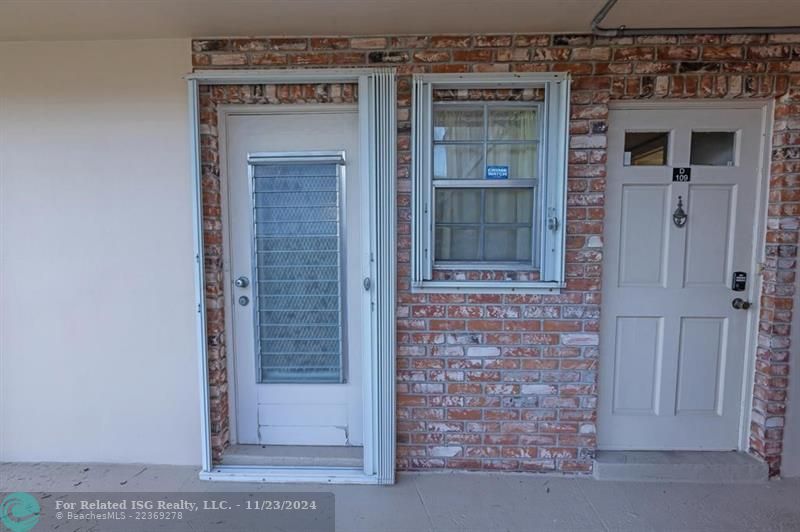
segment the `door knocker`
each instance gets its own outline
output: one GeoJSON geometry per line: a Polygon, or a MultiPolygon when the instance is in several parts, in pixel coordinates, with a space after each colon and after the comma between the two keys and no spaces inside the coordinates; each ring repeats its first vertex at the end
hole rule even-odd
{"type": "Polygon", "coordinates": [[[683,208],[682,196],[678,196],[678,204],[673,214],[673,219],[675,226],[680,228],[685,226],[688,216],[683,208]]]}

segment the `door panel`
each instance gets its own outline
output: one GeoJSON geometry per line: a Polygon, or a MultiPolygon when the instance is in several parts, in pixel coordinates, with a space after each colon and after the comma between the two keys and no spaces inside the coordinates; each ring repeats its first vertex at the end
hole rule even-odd
{"type": "Polygon", "coordinates": [[[657,404],[660,368],[663,345],[663,317],[618,317],[616,331],[615,371],[614,380],[614,412],[625,413],[655,413],[657,404]],[[636,382],[635,387],[629,384],[636,382]]]}
{"type": "Polygon", "coordinates": [[[622,190],[621,239],[619,250],[619,286],[663,286],[665,281],[665,259],[667,255],[666,247],[668,240],[666,211],[669,198],[668,187],[660,185],[625,185],[622,190]],[[655,224],[651,226],[640,223],[643,218],[649,218],[651,214],[655,214],[652,218],[655,224]]]}
{"type": "Polygon", "coordinates": [[[727,319],[703,317],[699,318],[685,317],[681,319],[678,381],[676,407],[676,414],[700,414],[720,416],[720,393],[724,386],[724,376],[723,371],[726,353],[727,319]]]}
{"type": "Polygon", "coordinates": [[[362,223],[357,108],[344,105],[265,106],[256,111],[224,114],[225,151],[224,158],[228,203],[231,294],[232,343],[237,443],[293,445],[362,445],[361,314],[367,295],[360,283],[369,266],[362,223]],[[233,281],[243,276],[250,278],[247,286],[236,286],[233,281]]]}
{"type": "Polygon", "coordinates": [[[689,185],[689,194],[691,202],[686,210],[691,221],[686,227],[685,277],[684,286],[689,287],[703,286],[708,287],[727,288],[732,271],[730,267],[732,238],[734,234],[735,206],[735,186],[723,185],[689,185]]]}
{"type": "Polygon", "coordinates": [[[736,297],[753,300],[753,240],[763,144],[764,112],[763,108],[682,108],[679,103],[669,109],[612,109],[609,128],[601,334],[598,445],[601,449],[662,450],[736,449],[738,445],[745,349],[748,328],[755,327],[753,312],[733,309],[730,302],[736,297]],[[641,132],[668,132],[660,137],[657,157],[649,156],[641,132]],[[733,271],[748,272],[748,292],[733,292],[730,287],[733,271]],[[678,227],[672,218],[680,200],[688,216],[685,226],[678,227]],[[690,167],[691,181],[673,180],[672,167],[690,167]],[[693,133],[695,137],[696,160],[704,165],[690,165],[693,133]],[[647,155],[648,166],[637,166],[637,161],[647,155]],[[720,132],[726,135],[699,135],[695,133],[720,132]]]}

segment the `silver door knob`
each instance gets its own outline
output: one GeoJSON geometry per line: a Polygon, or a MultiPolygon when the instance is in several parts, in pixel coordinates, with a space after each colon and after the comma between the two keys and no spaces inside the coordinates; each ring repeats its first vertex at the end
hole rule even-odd
{"type": "Polygon", "coordinates": [[[235,286],[239,288],[245,288],[250,285],[249,284],[249,280],[248,278],[244,276],[239,276],[234,282],[235,286]]]}
{"type": "Polygon", "coordinates": [[[732,307],[735,309],[746,310],[750,308],[751,307],[751,303],[740,298],[735,298],[732,302],[732,307]]]}

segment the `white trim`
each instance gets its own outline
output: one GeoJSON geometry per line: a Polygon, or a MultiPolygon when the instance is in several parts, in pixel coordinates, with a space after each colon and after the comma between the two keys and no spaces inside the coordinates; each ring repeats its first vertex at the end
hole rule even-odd
{"type": "Polygon", "coordinates": [[[467,73],[445,74],[420,74],[416,76],[424,82],[435,85],[440,88],[496,88],[515,87],[520,88],[538,84],[562,81],[568,81],[571,76],[567,73],[545,72],[541,73],[467,73]]]}
{"type": "Polygon", "coordinates": [[[545,132],[555,138],[548,138],[544,151],[547,170],[540,180],[542,190],[546,196],[547,211],[542,213],[543,225],[539,230],[540,234],[544,234],[540,262],[541,275],[560,283],[566,283],[565,269],[566,241],[566,221],[568,174],[570,106],[570,81],[566,77],[548,85],[553,93],[558,92],[557,98],[554,94],[548,94],[545,132]],[[554,218],[560,226],[557,231],[548,230],[547,224],[550,218],[554,218]],[[548,176],[560,176],[555,179],[548,176]]]}
{"type": "Polygon", "coordinates": [[[432,86],[420,76],[414,76],[412,91],[412,166],[413,170],[412,187],[412,287],[416,284],[415,280],[430,279],[432,275],[433,255],[431,234],[432,230],[431,187],[430,173],[427,169],[431,167],[431,151],[428,147],[432,145],[431,133],[432,129],[431,119],[432,115],[432,86]]]}
{"type": "Polygon", "coordinates": [[[337,68],[323,69],[310,69],[275,69],[211,70],[199,70],[184,77],[187,81],[193,81],[203,85],[209,85],[222,84],[227,85],[283,83],[288,84],[327,83],[353,83],[358,82],[360,78],[372,76],[378,69],[337,68]]]}
{"type": "Polygon", "coordinates": [[[396,82],[393,70],[381,70],[364,80],[369,88],[367,94],[359,97],[366,100],[369,107],[370,145],[370,224],[371,252],[370,257],[372,266],[370,278],[376,280],[370,289],[372,308],[370,323],[373,331],[372,340],[372,372],[377,378],[370,379],[374,383],[373,396],[376,416],[373,420],[375,451],[373,455],[373,469],[380,484],[393,484],[395,480],[396,433],[395,426],[396,410],[395,406],[396,284],[396,150],[397,146],[396,105],[396,82]]]}
{"type": "MultiPolygon", "coordinates": [[[[202,454],[200,478],[211,480],[233,480],[275,482],[320,482],[374,484],[392,484],[395,478],[395,323],[396,123],[396,85],[394,69],[342,69],[203,71],[186,76],[188,86],[191,168],[194,192],[195,282],[198,318],[197,324],[201,410],[201,442],[202,454]],[[363,469],[278,468],[262,467],[213,467],[210,440],[210,409],[203,255],[203,226],[199,107],[199,84],[318,83],[359,83],[359,99],[358,106],[363,168],[368,169],[369,183],[364,194],[370,213],[370,235],[367,246],[362,252],[370,265],[368,275],[372,281],[370,303],[365,305],[371,319],[364,333],[370,347],[364,361],[365,452],[363,469]]],[[[226,283],[229,279],[229,270],[223,267],[226,283]]],[[[230,334],[230,323],[226,323],[226,334],[230,334]]],[[[228,198],[222,186],[223,202],[228,198]]]]}
{"type": "Polygon", "coordinates": [[[412,292],[431,293],[472,293],[477,294],[488,293],[499,294],[503,293],[546,294],[556,294],[567,285],[563,283],[533,281],[425,281],[423,287],[412,287],[412,292]]]}
{"type": "Polygon", "coordinates": [[[712,109],[716,108],[727,109],[747,109],[760,108],[775,102],[771,99],[749,98],[732,100],[714,99],[691,100],[675,99],[643,100],[614,100],[609,102],[609,109],[615,110],[628,109],[634,110],[641,109],[671,109],[676,108],[693,109],[697,108],[704,109],[712,109]]]}
{"type": "Polygon", "coordinates": [[[204,259],[202,191],[201,161],[199,135],[199,108],[198,85],[196,81],[190,80],[187,87],[189,111],[190,167],[193,195],[192,199],[195,271],[195,292],[197,319],[196,325],[197,341],[200,358],[199,362],[200,396],[201,466],[203,471],[208,471],[212,464],[210,440],[210,404],[208,374],[208,357],[205,292],[204,287],[204,259]]]}
{"type": "Polygon", "coordinates": [[[753,107],[761,106],[763,110],[762,133],[762,160],[759,166],[760,170],[754,217],[755,221],[751,267],[753,280],[750,284],[748,296],[753,305],[748,320],[742,381],[743,388],[741,398],[739,451],[749,451],[750,426],[752,417],[755,371],[757,356],[763,277],[760,265],[765,260],[766,244],[766,234],[769,200],[769,183],[771,175],[771,163],[772,137],[775,103],[773,99],[751,101],[753,107]]]}
{"type": "Polygon", "coordinates": [[[359,468],[320,468],[312,467],[304,468],[282,467],[252,467],[220,466],[207,471],[201,471],[198,475],[201,480],[218,481],[249,482],[278,483],[296,483],[301,482],[331,484],[382,484],[376,476],[366,474],[359,468]]]}
{"type": "MultiPolygon", "coordinates": [[[[372,143],[369,135],[360,135],[359,155],[359,168],[372,175],[370,164],[370,150],[372,143]]],[[[361,278],[372,277],[371,255],[373,248],[371,233],[366,238],[362,238],[362,259],[360,263],[365,266],[361,273],[361,278]]],[[[359,131],[368,132],[371,123],[368,98],[358,98],[358,111],[359,131]]],[[[374,428],[377,424],[377,415],[373,409],[370,417],[364,417],[363,428],[363,441],[374,441],[374,428]]],[[[374,386],[371,378],[363,377],[362,382],[362,404],[373,403],[374,386]]],[[[372,335],[373,327],[362,327],[362,340],[365,351],[372,349],[372,335]]],[[[373,356],[362,356],[362,376],[373,376],[373,356]]],[[[363,471],[375,471],[375,453],[363,453],[363,471]]],[[[371,198],[370,189],[370,183],[362,183],[360,200],[363,205],[370,205],[371,198]]],[[[361,316],[365,319],[372,314],[372,297],[362,298],[361,316]]],[[[361,77],[358,82],[359,95],[367,95],[369,91],[367,78],[361,77]]],[[[372,210],[370,208],[363,220],[370,220],[372,210]]]]}
{"type": "MultiPolygon", "coordinates": [[[[476,74],[418,74],[413,77],[412,106],[412,240],[411,292],[443,292],[548,293],[557,292],[565,286],[566,202],[569,134],[569,101],[570,77],[568,73],[480,73],[476,74]],[[434,262],[433,253],[434,239],[432,162],[432,91],[438,88],[530,88],[545,88],[546,100],[540,104],[542,119],[539,151],[539,167],[541,175],[537,188],[539,212],[536,221],[538,273],[541,281],[450,281],[433,279],[434,262]],[[557,221],[553,229],[549,229],[549,219],[557,221]]],[[[491,268],[489,264],[478,267],[465,266],[466,270],[491,268]]]]}

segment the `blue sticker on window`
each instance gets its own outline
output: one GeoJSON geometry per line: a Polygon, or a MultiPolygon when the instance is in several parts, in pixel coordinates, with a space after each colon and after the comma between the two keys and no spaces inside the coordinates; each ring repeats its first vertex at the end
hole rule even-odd
{"type": "Polygon", "coordinates": [[[489,165],[486,169],[486,179],[509,179],[509,166],[505,165],[489,165]]]}

